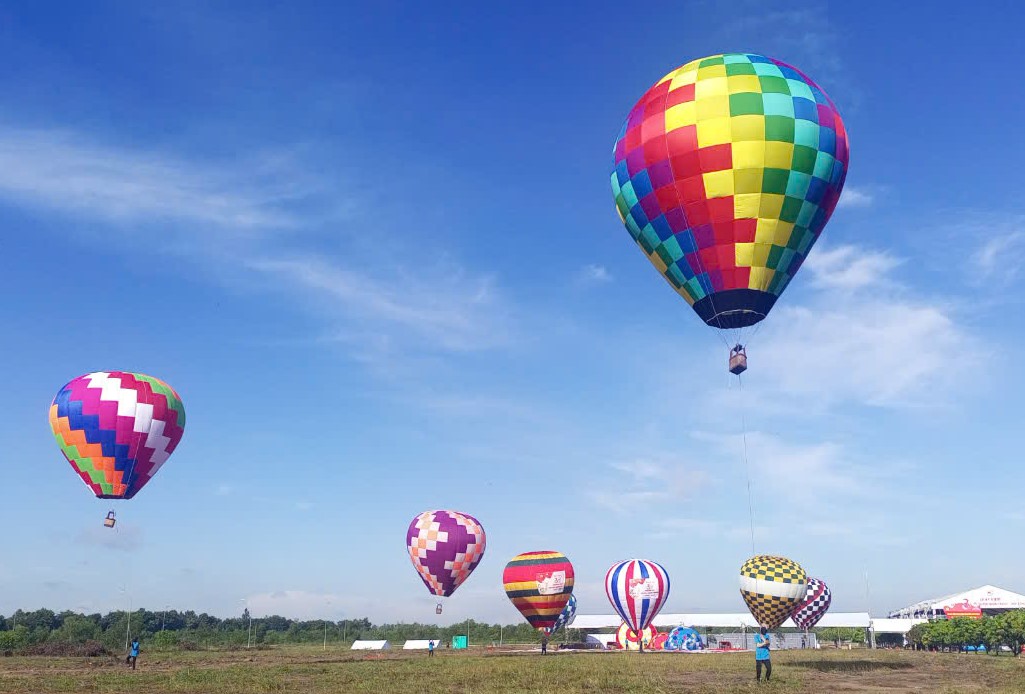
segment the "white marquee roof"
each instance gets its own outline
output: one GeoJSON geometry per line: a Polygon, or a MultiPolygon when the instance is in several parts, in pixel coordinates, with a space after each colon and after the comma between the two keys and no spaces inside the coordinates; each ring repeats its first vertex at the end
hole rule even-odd
{"type": "Polygon", "coordinates": [[[1025,609],[1025,595],[1017,593],[991,585],[986,585],[978,588],[933,599],[922,601],[904,608],[890,612],[889,616],[894,617],[941,610],[947,607],[967,603],[972,606],[987,610],[1025,609]]]}

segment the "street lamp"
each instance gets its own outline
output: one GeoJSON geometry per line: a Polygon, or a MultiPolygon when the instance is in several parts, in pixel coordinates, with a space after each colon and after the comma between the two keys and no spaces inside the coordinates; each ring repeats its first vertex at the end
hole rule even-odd
{"type": "Polygon", "coordinates": [[[162,614],[162,618],[161,631],[163,631],[165,627],[166,617],[166,613],[169,608],[169,605],[165,605],[165,606],[164,610],[162,614]]]}

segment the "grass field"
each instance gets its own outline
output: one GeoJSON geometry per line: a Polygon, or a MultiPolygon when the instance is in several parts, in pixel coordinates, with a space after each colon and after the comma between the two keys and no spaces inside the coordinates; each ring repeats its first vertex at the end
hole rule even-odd
{"type": "Polygon", "coordinates": [[[110,657],[90,659],[76,658],[11,657],[0,659],[0,692],[130,692],[134,694],[247,694],[257,692],[372,692],[376,694],[503,692],[553,693],[588,692],[814,692],[1025,692],[1025,658],[864,650],[784,652],[775,654],[773,684],[757,686],[753,680],[753,656],[749,653],[725,654],[611,653],[590,652],[556,653],[546,657],[527,652],[441,653],[429,660],[425,652],[354,653],[337,648],[283,647],[270,650],[221,652],[143,653],[137,671],[127,671],[120,660],[110,657]]]}

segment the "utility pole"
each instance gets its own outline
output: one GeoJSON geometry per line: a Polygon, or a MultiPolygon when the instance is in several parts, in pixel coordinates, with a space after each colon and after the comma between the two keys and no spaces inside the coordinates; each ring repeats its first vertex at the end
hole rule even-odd
{"type": "Polygon", "coordinates": [[[122,585],[121,591],[127,599],[126,620],[126,638],[125,649],[127,653],[130,643],[130,632],[131,604],[131,597],[127,592],[127,587],[122,585]]]}
{"type": "MultiPolygon", "coordinates": [[[[324,635],[323,650],[326,651],[327,645],[327,639],[328,621],[326,618],[324,621],[324,635]]],[[[330,611],[331,605],[331,601],[327,599],[328,616],[330,616],[331,610],[330,611]]]]}

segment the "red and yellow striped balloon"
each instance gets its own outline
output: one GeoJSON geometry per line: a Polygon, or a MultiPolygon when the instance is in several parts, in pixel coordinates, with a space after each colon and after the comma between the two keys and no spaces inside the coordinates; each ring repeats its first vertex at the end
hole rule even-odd
{"type": "Polygon", "coordinates": [[[503,573],[503,580],[505,592],[513,604],[534,628],[541,630],[549,629],[554,625],[570,598],[574,583],[574,571],[571,562],[560,552],[547,550],[522,553],[513,558],[507,565],[503,573]]]}

